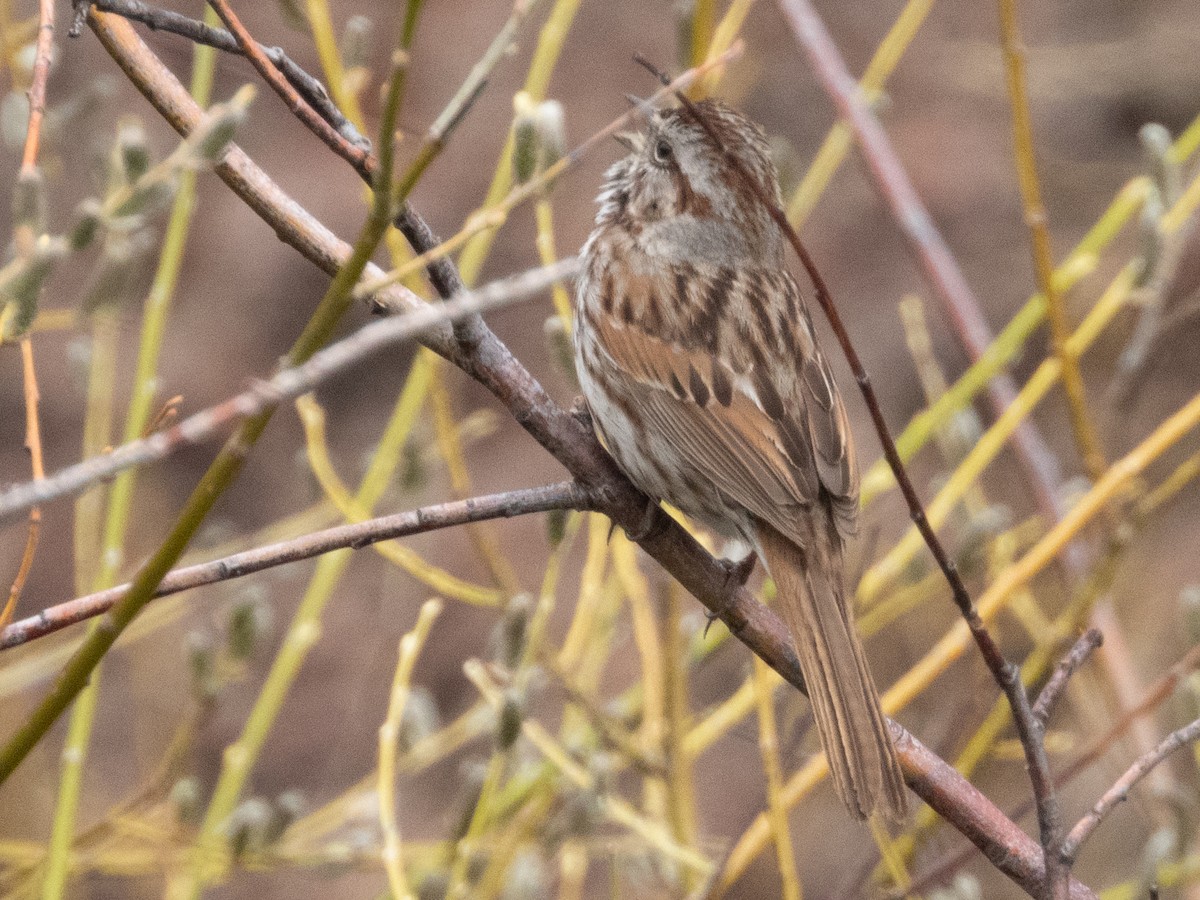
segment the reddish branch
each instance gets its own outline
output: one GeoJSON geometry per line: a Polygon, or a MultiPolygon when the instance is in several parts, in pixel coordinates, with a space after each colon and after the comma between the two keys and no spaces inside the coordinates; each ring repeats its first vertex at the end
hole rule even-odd
{"type": "MultiPolygon", "coordinates": [[[[934,290],[971,359],[978,360],[994,340],[982,312],[980,305],[949,248],[913,186],[884,129],[864,99],[828,31],[808,0],[780,0],[780,6],[820,83],[852,130],[875,184],[907,240],[909,248],[934,290]]],[[[1064,510],[1056,489],[1062,480],[1056,459],[1031,422],[1022,420],[1013,436],[1013,442],[1026,467],[1032,472],[1040,506],[1051,521],[1058,521],[1064,510]]],[[[1011,377],[998,374],[988,385],[989,398],[997,416],[1010,406],[1017,393],[1011,377]]]]}
{"type": "MultiPolygon", "coordinates": [[[[208,562],[174,570],[165,577],[154,593],[155,598],[250,575],[270,568],[312,558],[340,549],[360,549],[380,542],[491,519],[505,518],[557,509],[590,509],[594,504],[590,493],[575,482],[562,483],[445,503],[347,525],[339,526],[208,562]]],[[[47,608],[38,614],[16,622],[0,631],[0,651],[41,638],[71,625],[105,613],[124,596],[130,585],[125,584],[47,608]]]]}
{"type": "MultiPolygon", "coordinates": [[[[21,165],[18,178],[31,190],[36,190],[41,177],[38,165],[41,131],[45,113],[47,84],[52,60],[55,19],[54,0],[40,0],[38,28],[30,86],[28,90],[29,112],[21,165]]],[[[26,415],[25,447],[30,456],[33,481],[38,482],[45,476],[39,414],[40,391],[38,387],[32,341],[27,333],[20,339],[24,399],[26,415]]],[[[14,614],[31,570],[39,542],[42,517],[40,507],[30,508],[26,542],[19,565],[4,606],[0,610],[0,624],[6,624],[14,614]]],[[[29,223],[24,221],[16,226],[14,238],[19,253],[30,253],[37,237],[29,223]]]]}
{"type": "MultiPolygon", "coordinates": [[[[508,408],[520,424],[575,475],[597,502],[597,506],[619,524],[635,529],[642,521],[647,500],[617,470],[588,427],[552,401],[541,386],[486,326],[479,322],[466,341],[456,341],[446,328],[427,334],[422,341],[483,384],[508,408]]],[[[957,829],[963,832],[1006,874],[1028,892],[1036,893],[1045,879],[1045,860],[1036,843],[1023,834],[986,798],[911,735],[893,723],[902,766],[911,786],[957,829]]],[[[726,570],[683,529],[669,521],[644,540],[641,545],[708,608],[718,614],[738,638],[792,684],[802,689],[803,681],[785,628],[775,615],[742,588],[732,592],[726,570]]],[[[240,150],[233,149],[217,172],[282,238],[324,269],[335,270],[348,249],[285,195],[240,150]]],[[[186,135],[203,114],[178,82],[123,20],[94,11],[88,19],[93,29],[125,73],[171,124],[186,135]]],[[[384,296],[384,303],[400,310],[422,301],[396,287],[384,296]]],[[[1071,896],[1079,899],[1095,897],[1086,887],[1073,880],[1071,896]]]]}
{"type": "Polygon", "coordinates": [[[226,0],[209,0],[209,4],[221,19],[234,37],[241,52],[251,63],[276,94],[284,100],[290,110],[311,132],[317,136],[332,150],[342,156],[357,169],[363,168],[371,154],[362,147],[351,143],[321,115],[296,89],[242,24],[226,0]]]}

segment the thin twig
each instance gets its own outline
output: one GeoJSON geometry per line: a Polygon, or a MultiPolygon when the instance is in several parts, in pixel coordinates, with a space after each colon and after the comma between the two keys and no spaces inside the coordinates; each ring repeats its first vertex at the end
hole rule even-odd
{"type": "Polygon", "coordinates": [[[1172,733],[1152,751],[1138,758],[1129,768],[1097,802],[1093,808],[1073,827],[1063,842],[1060,853],[1063,860],[1068,866],[1075,860],[1081,847],[1112,809],[1128,798],[1129,792],[1138,782],[1176,750],[1200,738],[1200,718],[1172,733]]]}
{"type": "Polygon", "coordinates": [[[1045,727],[1056,703],[1065,689],[1071,676],[1103,642],[1103,634],[1097,629],[1093,628],[1086,631],[1075,643],[1070,650],[1060,661],[1049,679],[1038,696],[1033,708],[1033,716],[1045,727]]]}
{"type": "MultiPolygon", "coordinates": [[[[490,519],[507,518],[555,509],[589,509],[596,503],[591,493],[573,481],[541,487],[523,489],[440,504],[326,529],[208,562],[177,569],[167,573],[153,595],[157,598],[250,575],[278,566],[318,557],[339,549],[361,549],[381,542],[490,519]]],[[[108,611],[129,589],[128,583],[46,608],[38,614],[13,623],[0,631],[0,651],[25,644],[108,611]]]]}
{"type": "Polygon", "coordinates": [[[395,671],[386,719],[379,729],[377,774],[377,789],[380,823],[384,838],[382,856],[391,894],[395,900],[411,900],[414,896],[404,875],[401,837],[396,807],[396,778],[397,742],[400,732],[404,709],[410,694],[411,675],[417,659],[432,626],[442,609],[442,602],[435,598],[422,605],[415,627],[400,640],[397,666],[395,671]]]}
{"type": "MultiPolygon", "coordinates": [[[[45,112],[47,84],[50,70],[55,26],[54,0],[40,0],[35,56],[28,93],[29,111],[19,179],[32,182],[40,179],[38,163],[41,129],[45,112]]],[[[29,334],[23,334],[20,340],[25,416],[25,447],[30,457],[32,477],[35,482],[44,478],[44,463],[39,414],[40,393],[37,380],[32,340],[29,334]]],[[[0,611],[0,625],[8,624],[14,614],[33,564],[40,537],[42,514],[38,506],[29,509],[26,543],[4,607],[0,611]]],[[[30,253],[37,237],[29,223],[20,223],[14,236],[19,253],[30,253]]]]}
{"type": "MultiPolygon", "coordinates": [[[[369,151],[349,141],[314,108],[297,90],[249,33],[225,0],[209,0],[209,4],[225,24],[235,39],[241,51],[277,95],[282,98],[292,113],[315,135],[332,150],[352,164],[357,170],[372,171],[378,166],[368,167],[368,161],[374,158],[369,151]]],[[[393,135],[387,135],[382,139],[391,141],[393,135]]]]}
{"type": "MultiPolygon", "coordinates": [[[[954,562],[949,557],[927,519],[921,502],[897,451],[869,377],[850,338],[822,275],[784,212],[756,179],[749,175],[736,155],[724,145],[704,114],[680,92],[676,97],[723,155],[725,161],[773,218],[801,261],[813,284],[817,299],[835,334],[863,395],[885,455],[908,506],[910,515],[951,588],[952,596],[990,672],[1009,700],[1030,771],[1031,784],[1037,801],[1043,848],[1054,846],[1058,838],[1058,808],[1040,724],[1034,717],[1017,668],[1005,658],[979,615],[954,562]]],[[[1053,862],[1047,867],[1048,875],[1056,870],[1053,862]]]]}
{"type": "MultiPolygon", "coordinates": [[[[30,456],[34,484],[41,483],[45,477],[39,419],[39,405],[40,397],[34,364],[34,356],[31,338],[27,335],[20,340],[25,404],[25,447],[30,456]]],[[[7,625],[14,615],[33,563],[39,541],[42,516],[40,505],[29,508],[29,522],[25,547],[6,602],[0,613],[0,626],[7,625]]]]}
{"type": "MultiPolygon", "coordinates": [[[[234,36],[228,32],[169,10],[159,9],[137,0],[94,0],[93,7],[143,24],[153,30],[177,34],[195,43],[207,45],[224,52],[243,56],[243,50],[234,36]]],[[[279,47],[264,47],[260,47],[261,51],[282,73],[311,106],[352,145],[367,152],[371,149],[371,143],[338,108],[321,82],[298,65],[279,47]]]]}
{"type": "MultiPolygon", "coordinates": [[[[1195,646],[1155,682],[1138,703],[1123,712],[1104,734],[1095,739],[1073,760],[1055,775],[1055,785],[1060,790],[1093,765],[1136,723],[1143,720],[1169,698],[1182,679],[1200,666],[1200,646],[1195,646]]],[[[920,893],[930,885],[939,883],[966,863],[971,851],[969,847],[951,854],[925,871],[913,886],[920,893]]],[[[1019,822],[1033,809],[1032,801],[1026,801],[1011,809],[1007,815],[1013,822],[1019,822]]]]}
{"type": "MultiPolygon", "coordinates": [[[[950,322],[972,361],[979,359],[994,341],[981,306],[945,241],[914,188],[887,135],[867,103],[828,32],[809,0],[778,0],[821,85],[854,132],[860,150],[876,185],[947,315],[950,322]]],[[[1039,506],[1049,519],[1061,518],[1062,504],[1057,492],[1061,479],[1057,459],[1030,421],[1021,421],[1012,440],[1025,467],[1031,472],[1039,506]]],[[[1009,375],[996,375],[988,384],[988,397],[996,417],[1011,405],[1017,391],[1009,375]]]]}
{"type": "Polygon", "coordinates": [[[38,29],[35,47],[35,56],[28,93],[29,109],[28,122],[22,156],[21,175],[31,175],[37,170],[41,131],[46,109],[46,91],[52,59],[55,24],[55,9],[53,0],[39,0],[38,29]]]}
{"type": "Polygon", "coordinates": [[[1070,330],[1063,298],[1054,285],[1052,251],[1046,210],[1042,199],[1036,163],[1031,118],[1025,81],[1024,52],[1017,17],[1017,0],[999,0],[1000,31],[1013,121],[1013,134],[1018,177],[1027,225],[1030,232],[1031,246],[1038,287],[1045,298],[1054,354],[1061,361],[1063,387],[1066,395],[1074,437],[1090,480],[1097,481],[1103,474],[1107,465],[1089,409],[1078,360],[1066,347],[1070,330]]]}
{"type": "Polygon", "coordinates": [[[406,314],[371,323],[319,352],[302,365],[284,370],[217,405],[197,413],[164,430],[69,467],[43,479],[20,484],[0,494],[0,524],[32,506],[77,493],[128,468],[161,460],[181,449],[210,439],[232,423],[254,416],[266,408],[308,392],[321,383],[387,346],[420,336],[450,321],[535,297],[561,279],[572,277],[579,265],[573,257],[547,267],[538,268],[459,296],[444,304],[423,306],[406,314]]]}

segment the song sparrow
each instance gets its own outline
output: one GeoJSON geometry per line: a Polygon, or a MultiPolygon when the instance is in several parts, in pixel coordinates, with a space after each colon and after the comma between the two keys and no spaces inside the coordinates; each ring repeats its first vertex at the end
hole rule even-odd
{"type": "MultiPolygon", "coordinates": [[[[741,538],[753,546],[776,583],[783,615],[791,633],[837,792],[852,813],[864,818],[877,808],[894,820],[905,812],[904,785],[873,681],[844,595],[843,542],[856,528],[859,477],[847,417],[797,284],[784,266],[784,239],[767,211],[684,108],[652,111],[644,132],[620,137],[631,153],[608,170],[594,230],[582,251],[585,263],[575,299],[575,350],[578,373],[597,431],[620,467],[651,498],[668,502],[720,533],[741,538]]],[[[725,146],[775,199],[780,189],[764,136],[757,126],[722,104],[707,101],[696,106],[725,146]]]]}

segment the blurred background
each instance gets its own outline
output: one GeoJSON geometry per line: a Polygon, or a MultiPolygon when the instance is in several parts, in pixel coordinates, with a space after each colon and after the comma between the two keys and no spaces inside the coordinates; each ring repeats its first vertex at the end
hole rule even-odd
{"type": "MultiPolygon", "coordinates": [[[[1200,11],[1192,0],[1031,0],[1020,7],[1038,163],[1057,261],[1079,241],[1129,179],[1150,172],[1138,130],[1156,122],[1177,136],[1200,111],[1200,11]]],[[[195,791],[202,810],[229,744],[238,737],[315,567],[305,562],[188,594],[106,659],[76,829],[113,828],[114,809],[148,784],[196,702],[196,660],[206,652],[224,659],[219,691],[205,698],[170,788],[195,791]],[[256,645],[236,666],[215,650],[243,611],[253,609],[256,645]]],[[[995,5],[937,0],[876,107],[907,171],[971,284],[997,332],[1036,290],[1016,171],[995,5]]],[[[321,618],[320,635],[290,690],[242,795],[310,815],[373,772],[399,641],[434,590],[366,549],[352,557],[321,618]]],[[[196,212],[164,340],[157,397],[180,396],[184,416],[224,399],[271,370],[312,312],[329,279],[283,243],[211,173],[200,173],[196,212]]],[[[830,284],[895,431],[927,404],[897,310],[905,295],[923,298],[935,358],[951,381],[970,363],[859,157],[850,153],[801,231],[830,284]]],[[[119,118],[141,118],[155,160],[171,152],[178,139],[129,84],[89,31],[70,41],[61,26],[49,92],[53,115],[42,153],[52,231],[69,229],[78,202],[97,193],[119,118]]],[[[626,109],[625,92],[649,95],[657,85],[631,58],[635,51],[680,72],[680,3],[582,0],[547,91],[564,106],[568,145],[577,144],[626,109]]],[[[1136,687],[1150,685],[1196,641],[1184,598],[1199,578],[1200,495],[1192,488],[1162,507],[1135,533],[1108,593],[1136,687]]],[[[747,50],[722,79],[718,92],[764,126],[776,148],[786,196],[798,182],[837,116],[774,3],[752,2],[742,32],[747,50]]],[[[260,89],[236,141],[302,206],[351,241],[365,214],[360,180],[294,119],[242,58],[218,57],[213,99],[223,100],[248,81],[260,89]]],[[[268,541],[272,525],[309,510],[308,528],[337,521],[309,467],[299,416],[285,406],[190,548],[199,560],[268,541]]],[[[531,13],[480,98],[414,192],[412,203],[444,238],[484,202],[549,1],[531,13]]],[[[506,0],[435,0],[421,10],[401,119],[402,166],[511,12],[506,0]]],[[[1119,356],[1134,332],[1135,313],[1123,311],[1082,363],[1105,453],[1116,460],[1197,392],[1196,323],[1156,344],[1153,369],[1125,409],[1107,400],[1119,356]]],[[[380,896],[377,808],[363,792],[313,844],[346,848],[345,858],[276,860],[238,868],[208,890],[208,897],[380,896]]],[[[558,481],[565,473],[479,385],[442,366],[443,406],[462,436],[472,495],[558,481]]],[[[1149,838],[1168,824],[1184,861],[1197,815],[1195,760],[1185,751],[1166,765],[1168,800],[1141,797],[1115,814],[1087,847],[1077,874],[1097,889],[1142,877],[1149,838]]],[[[751,714],[694,762],[696,845],[716,864],[766,805],[758,730],[751,714]]],[[[319,390],[332,466],[351,489],[360,481],[415,356],[410,348],[375,358],[319,390]]],[[[863,897],[879,852],[868,830],[848,819],[825,783],[790,816],[805,898],[863,897]]],[[[35,335],[47,472],[79,460],[94,331],[83,321],[35,335]]],[[[18,851],[48,841],[56,803],[65,717],[0,792],[0,862],[14,896],[29,891],[33,859],[18,851]]],[[[463,661],[488,656],[501,609],[448,600],[412,677],[444,724],[477,702],[463,661]]],[[[414,777],[402,775],[399,799],[404,840],[435,843],[453,833],[492,749],[487,734],[414,777]]],[[[971,651],[898,717],[926,743],[951,760],[989,710],[997,692],[971,651]]],[[[140,472],[122,575],[151,553],[216,450],[208,443],[140,472]]],[[[11,733],[48,688],[80,628],[0,656],[0,732],[11,733]]],[[[402,468],[376,510],[391,513],[457,495],[436,439],[434,404],[426,404],[413,429],[402,468]]],[[[72,501],[45,507],[41,542],[17,617],[75,596],[72,501]]],[[[576,391],[545,328],[554,306],[546,298],[489,316],[491,326],[562,404],[576,391]]],[[[885,689],[922,656],[956,619],[952,604],[937,596],[867,642],[878,683],[885,689]]],[[[575,253],[589,232],[602,173],[621,148],[607,141],[556,185],[551,197],[558,254],[575,253]]],[[[138,857],[125,833],[122,858],[83,862],[69,897],[157,896],[174,863],[138,857]]],[[[338,34],[354,15],[369,19],[360,97],[372,132],[400,3],[338,1],[330,9],[338,34]]],[[[904,3],[817,3],[853,74],[860,74],[904,3]]],[[[322,69],[301,3],[234,3],[251,32],[318,76],[322,69]]],[[[1095,665],[1082,676],[1056,720],[1058,766],[1111,719],[1114,689],[1095,665]]],[[[20,354],[12,343],[0,347],[0,484],[27,480],[20,354]]],[[[628,862],[614,837],[583,879],[583,896],[683,896],[678,880],[628,862]]],[[[545,516],[529,516],[489,528],[522,590],[538,592],[550,553],[545,516]]],[[[687,706],[696,718],[730,695],[751,671],[748,650],[728,641],[688,671],[687,706]]],[[[467,530],[458,528],[404,541],[428,562],[474,584],[495,586],[467,530]]],[[[116,311],[116,435],[128,400],[153,254],[130,299],[116,311]]],[[[988,504],[1008,527],[1038,512],[1028,475],[1007,451],[984,475],[988,504]]],[[[1065,499],[1087,489],[1058,387],[1031,417],[1058,459],[1065,499]]],[[[521,207],[497,236],[481,282],[538,265],[533,208],[521,207]]],[[[859,574],[903,535],[908,519],[892,494],[870,507],[849,566],[859,574]]],[[[1065,299],[1075,324],[1141,244],[1135,220],[1065,299]]],[[[1021,755],[1002,740],[973,780],[1005,810],[1029,796],[1021,755]]],[[[642,676],[627,613],[616,619],[596,691],[613,699],[642,676]]],[[[1076,819],[1137,753],[1126,739],[1063,791],[1068,821],[1076,819]]],[[[586,522],[565,553],[547,644],[561,642],[571,622],[588,547],[586,522]]],[[[780,754],[787,775],[814,752],[803,699],[779,694],[780,754]]],[[[94,251],[61,264],[43,293],[42,309],[77,309],[94,273],[94,251]]],[[[510,878],[507,897],[557,895],[558,851],[546,851],[510,878]]],[[[779,896],[780,877],[770,848],[729,889],[730,898],[779,896]]],[[[833,351],[866,469],[880,450],[838,353],[833,351]]],[[[923,873],[966,845],[945,826],[924,837],[909,865],[923,873]]],[[[24,128],[19,100],[2,107],[4,170],[16,177],[24,128]]],[[[1061,612],[1077,582],[1053,566],[1034,585],[1046,614],[1061,612]]],[[[138,30],[186,84],[192,51],[184,38],[138,30]]],[[[974,852],[957,870],[978,879],[982,897],[1021,896],[974,852]]],[[[913,472],[922,496],[931,496],[953,466],[933,447],[920,456],[913,472]]],[[[15,573],[26,539],[23,525],[0,531],[0,575],[15,573]]],[[[1158,736],[1197,714],[1191,695],[1169,701],[1152,721],[1158,736]]],[[[1048,337],[1039,331],[1010,370],[1019,386],[1046,356],[1048,337]]],[[[550,678],[532,706],[557,731],[564,691],[550,678]]],[[[4,2],[11,60],[34,3],[4,2]]],[[[997,625],[1007,650],[1022,659],[1032,642],[1010,615],[997,625]]],[[[1150,471],[1155,485],[1198,447],[1191,435],[1150,471]]],[[[700,605],[683,595],[680,625],[690,640],[703,624],[700,605]]],[[[656,610],[669,591],[661,571],[641,560],[656,610]]],[[[1091,553],[1105,552],[1109,535],[1101,524],[1081,535],[1091,553]]],[[[638,803],[637,783],[613,775],[613,788],[638,803]]],[[[185,802],[160,790],[156,814],[185,802]]],[[[162,5],[198,17],[200,2],[162,5]]],[[[27,78],[12,64],[4,77],[16,88],[27,78]]],[[[342,334],[370,319],[354,308],[342,334]]],[[[959,521],[948,530],[956,548],[966,540],[959,521]]],[[[922,896],[953,882],[953,874],[923,887],[922,896]]]]}

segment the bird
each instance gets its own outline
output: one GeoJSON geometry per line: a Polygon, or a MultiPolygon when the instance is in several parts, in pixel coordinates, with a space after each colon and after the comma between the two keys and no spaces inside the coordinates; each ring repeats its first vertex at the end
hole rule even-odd
{"type": "Polygon", "coordinates": [[[606,171],[593,230],[581,250],[582,267],[573,302],[573,342],[577,374],[595,430],[620,469],[654,504],[664,500],[714,532],[750,545],[776,584],[778,601],[799,661],[835,790],[852,815],[861,819],[877,812],[899,822],[907,812],[903,776],[846,594],[844,548],[857,529],[859,474],[849,419],[801,290],[785,264],[785,239],[747,179],[754,179],[763,195],[781,201],[778,177],[762,129],[723,102],[707,100],[684,107],[648,108],[641,129],[618,137],[629,153],[606,171]]]}

